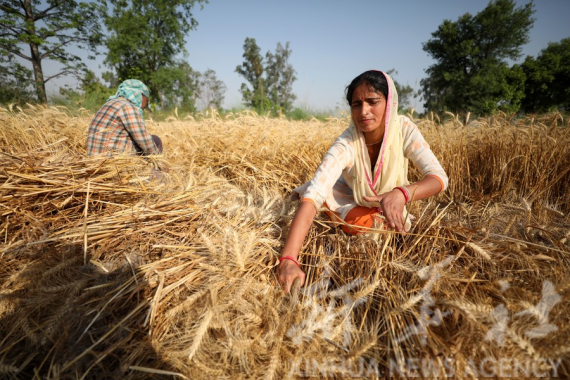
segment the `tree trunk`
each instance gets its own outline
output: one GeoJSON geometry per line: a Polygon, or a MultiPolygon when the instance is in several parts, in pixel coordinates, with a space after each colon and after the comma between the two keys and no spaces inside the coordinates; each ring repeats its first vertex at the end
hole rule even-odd
{"type": "MultiPolygon", "coordinates": [[[[31,56],[31,60],[33,67],[35,82],[36,92],[39,103],[47,103],[47,97],[41,61],[41,55],[39,51],[39,44],[30,41],[31,56]]],[[[24,6],[26,17],[27,33],[31,36],[36,37],[35,23],[31,1],[32,0],[24,0],[24,6]]]]}
{"type": "Polygon", "coordinates": [[[47,103],[47,97],[43,73],[41,58],[39,51],[38,45],[32,43],[30,44],[31,52],[32,62],[34,74],[36,91],[37,97],[39,102],[43,103],[47,103]]]}

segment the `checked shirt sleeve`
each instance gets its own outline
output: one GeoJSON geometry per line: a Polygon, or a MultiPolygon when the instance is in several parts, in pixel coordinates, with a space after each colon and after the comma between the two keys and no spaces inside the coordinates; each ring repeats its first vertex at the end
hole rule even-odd
{"type": "Polygon", "coordinates": [[[120,117],[124,127],[131,137],[134,142],[144,155],[155,154],[160,154],[150,134],[147,130],[139,109],[133,106],[129,106],[127,107],[123,107],[120,117]]]}

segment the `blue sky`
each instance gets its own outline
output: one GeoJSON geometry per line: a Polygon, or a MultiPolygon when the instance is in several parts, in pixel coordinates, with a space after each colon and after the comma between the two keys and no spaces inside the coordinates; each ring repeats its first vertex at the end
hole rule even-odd
{"type": "MultiPolygon", "coordinates": [[[[485,0],[406,0],[392,1],[370,0],[349,1],[345,0],[212,0],[201,8],[197,6],[193,14],[200,25],[187,36],[186,48],[188,52],[186,59],[194,69],[202,72],[212,68],[227,87],[224,108],[239,107],[241,103],[240,85],[244,80],[234,70],[243,60],[243,44],[246,37],[255,38],[263,55],[269,50],[274,51],[278,42],[284,44],[289,41],[292,52],[290,62],[296,71],[297,79],[292,88],[297,96],[296,106],[319,110],[332,110],[336,107],[344,107],[342,101],[345,87],[355,76],[368,69],[396,70],[395,79],[403,84],[408,84],[417,90],[426,70],[434,61],[422,49],[422,45],[446,18],[455,22],[464,13],[476,14],[489,3],[485,0]]],[[[535,0],[535,23],[530,32],[530,43],[523,47],[523,58],[527,55],[535,56],[551,42],[557,42],[570,36],[570,0],[535,0]]],[[[105,71],[100,66],[101,59],[85,62],[97,72],[105,71]]],[[[415,100],[413,106],[421,110],[421,100],[415,100]]],[[[519,6],[526,4],[529,0],[516,0],[519,6]]]]}

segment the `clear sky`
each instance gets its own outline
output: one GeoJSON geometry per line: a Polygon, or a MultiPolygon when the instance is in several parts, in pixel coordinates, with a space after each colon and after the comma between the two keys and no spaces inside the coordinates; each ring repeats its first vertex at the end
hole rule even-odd
{"type": "MultiPolygon", "coordinates": [[[[395,70],[394,78],[403,85],[409,84],[415,90],[419,90],[419,81],[426,76],[424,71],[434,62],[421,46],[446,18],[455,22],[464,13],[476,14],[488,4],[488,0],[399,0],[393,1],[371,0],[212,0],[202,8],[196,7],[193,14],[200,25],[188,34],[186,46],[188,53],[186,59],[195,71],[213,69],[226,86],[224,108],[240,107],[241,101],[240,87],[244,79],[234,71],[243,61],[243,43],[247,37],[255,38],[263,56],[269,50],[274,51],[278,42],[289,42],[292,53],[290,61],[296,71],[297,80],[292,87],[297,98],[295,105],[316,110],[332,110],[336,107],[343,107],[344,88],[355,76],[368,69],[395,70]]],[[[570,36],[570,0],[535,0],[535,23],[530,32],[530,43],[523,47],[523,59],[527,55],[535,56],[551,42],[557,42],[570,36]]],[[[85,62],[99,73],[105,68],[99,68],[101,60],[85,62]]],[[[412,105],[418,110],[422,109],[421,100],[415,100],[412,105]]],[[[516,0],[520,7],[530,0],[516,0]]]]}

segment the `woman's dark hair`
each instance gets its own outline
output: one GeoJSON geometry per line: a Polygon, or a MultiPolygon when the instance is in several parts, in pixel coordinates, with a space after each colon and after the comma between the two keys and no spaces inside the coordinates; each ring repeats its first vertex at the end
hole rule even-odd
{"type": "Polygon", "coordinates": [[[388,99],[388,84],[386,78],[382,72],[374,70],[370,70],[361,74],[352,80],[352,82],[346,88],[346,100],[350,106],[352,102],[352,96],[354,91],[360,84],[365,83],[375,91],[383,94],[386,99],[388,99]]]}

